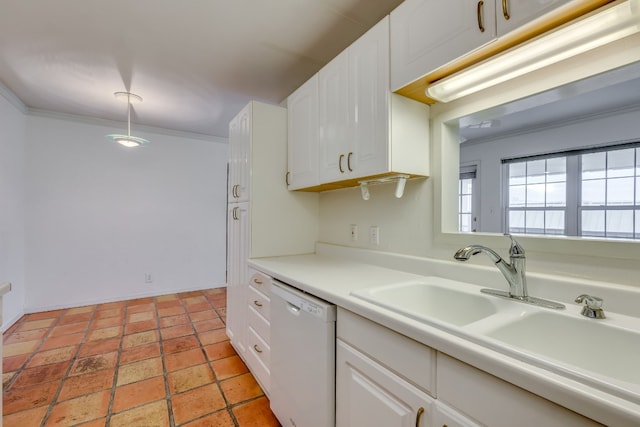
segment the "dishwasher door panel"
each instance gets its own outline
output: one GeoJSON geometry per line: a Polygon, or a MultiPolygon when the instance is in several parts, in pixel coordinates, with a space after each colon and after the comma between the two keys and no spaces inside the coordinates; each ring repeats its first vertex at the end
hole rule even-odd
{"type": "Polygon", "coordinates": [[[334,427],[335,421],[335,306],[275,281],[272,289],[271,312],[271,408],[284,427],[334,427]]]}

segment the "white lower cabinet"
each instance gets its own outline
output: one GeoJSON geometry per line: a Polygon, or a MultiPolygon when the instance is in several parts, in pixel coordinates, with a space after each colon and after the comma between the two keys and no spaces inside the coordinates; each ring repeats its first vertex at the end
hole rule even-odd
{"type": "Polygon", "coordinates": [[[395,426],[418,426],[425,427],[429,426],[428,417],[432,412],[434,399],[427,394],[342,341],[338,339],[336,358],[336,427],[395,426]]]}
{"type": "Polygon", "coordinates": [[[249,202],[229,203],[227,217],[228,221],[227,230],[228,234],[227,245],[227,311],[226,332],[239,355],[244,356],[246,349],[245,345],[246,315],[246,293],[247,269],[244,261],[247,257],[248,245],[244,244],[249,234],[249,202]]]}
{"type": "Polygon", "coordinates": [[[481,426],[502,427],[557,427],[600,426],[596,422],[521,388],[346,310],[339,308],[337,322],[336,385],[336,427],[382,426],[389,427],[477,427],[481,426]]]}
{"type": "Polygon", "coordinates": [[[245,339],[246,347],[246,353],[245,361],[256,379],[260,384],[268,397],[270,389],[270,286],[271,278],[263,273],[250,269],[251,277],[247,291],[247,305],[246,309],[247,317],[247,326],[245,339]]]}
{"type": "Polygon", "coordinates": [[[438,353],[437,360],[437,385],[438,399],[443,402],[472,417],[483,425],[499,427],[537,427],[541,426],[556,427],[600,426],[600,424],[541,397],[442,353],[438,353]]]}
{"type": "Polygon", "coordinates": [[[434,402],[432,413],[432,425],[435,427],[480,427],[481,425],[474,422],[457,411],[438,400],[434,402]]]}

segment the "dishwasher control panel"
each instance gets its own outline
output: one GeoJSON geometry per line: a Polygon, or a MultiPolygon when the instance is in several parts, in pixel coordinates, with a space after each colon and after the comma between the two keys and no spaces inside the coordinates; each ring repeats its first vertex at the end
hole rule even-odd
{"type": "Polygon", "coordinates": [[[273,286],[271,291],[279,296],[286,301],[288,307],[293,313],[303,311],[315,317],[328,321],[335,321],[335,306],[327,302],[312,295],[303,292],[286,284],[273,280],[273,286]]]}

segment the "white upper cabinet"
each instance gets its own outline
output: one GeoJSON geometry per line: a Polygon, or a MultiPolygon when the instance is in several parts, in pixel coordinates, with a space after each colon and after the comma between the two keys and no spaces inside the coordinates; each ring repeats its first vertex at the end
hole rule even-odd
{"type": "Polygon", "coordinates": [[[320,182],[329,182],[341,179],[346,167],[346,157],[349,147],[349,131],[350,127],[348,89],[348,64],[347,51],[344,51],[322,68],[318,74],[319,111],[318,120],[319,128],[320,182]]]}
{"type": "Polygon", "coordinates": [[[495,6],[494,0],[480,1],[458,0],[406,0],[391,13],[390,35],[391,41],[391,90],[396,90],[463,55],[496,39],[495,6]]]}
{"type": "Polygon", "coordinates": [[[250,158],[251,138],[250,121],[251,109],[249,104],[229,123],[229,168],[228,191],[228,202],[240,202],[247,201],[249,197],[250,158]]]}
{"type": "Polygon", "coordinates": [[[287,98],[288,125],[288,169],[286,180],[289,190],[293,190],[317,185],[319,182],[318,171],[318,76],[315,75],[287,98]]]}
{"type": "Polygon", "coordinates": [[[389,168],[389,125],[391,111],[390,107],[389,74],[389,19],[385,18],[352,45],[348,52],[348,97],[351,145],[347,153],[347,169],[358,177],[376,174],[389,168]]]}
{"type": "Polygon", "coordinates": [[[496,0],[497,31],[498,35],[502,35],[520,27],[549,12],[571,1],[572,0],[496,0]]]}
{"type": "Polygon", "coordinates": [[[288,98],[289,120],[289,157],[288,175],[289,189],[302,189],[320,191],[357,185],[357,179],[400,173],[416,176],[427,176],[429,171],[429,107],[423,104],[391,93],[389,89],[389,17],[386,17],[319,71],[320,72],[288,98]],[[303,179],[303,171],[312,171],[309,152],[316,152],[313,143],[316,132],[318,140],[317,181],[303,179]],[[313,128],[312,102],[301,102],[303,96],[313,99],[311,92],[317,76],[317,127],[313,128]]]}
{"type": "Polygon", "coordinates": [[[501,38],[505,35],[524,26],[574,0],[485,0],[481,1],[459,0],[406,0],[391,13],[391,89],[395,91],[444,66],[451,62],[501,38]]]}
{"type": "Polygon", "coordinates": [[[389,95],[388,85],[389,73],[389,35],[388,18],[385,18],[333,60],[319,72],[320,128],[320,182],[332,182],[350,178],[357,178],[385,171],[388,161],[389,95]]]}

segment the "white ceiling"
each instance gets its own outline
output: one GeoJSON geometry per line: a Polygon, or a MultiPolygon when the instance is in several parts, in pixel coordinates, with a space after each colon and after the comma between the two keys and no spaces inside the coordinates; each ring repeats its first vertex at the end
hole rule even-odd
{"type": "Polygon", "coordinates": [[[399,4],[401,0],[57,0],[0,0],[0,83],[8,88],[29,108],[121,121],[126,119],[126,104],[112,96],[115,91],[130,91],[143,97],[144,103],[134,105],[132,123],[215,136],[227,137],[229,120],[252,98],[278,104],[330,60],[399,4]]]}

